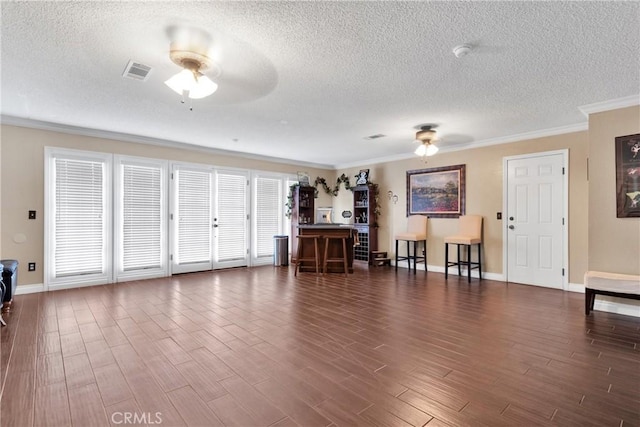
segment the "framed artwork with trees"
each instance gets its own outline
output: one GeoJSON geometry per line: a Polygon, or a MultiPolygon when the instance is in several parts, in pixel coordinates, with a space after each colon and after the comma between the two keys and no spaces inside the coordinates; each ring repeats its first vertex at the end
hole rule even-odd
{"type": "Polygon", "coordinates": [[[424,215],[434,218],[457,218],[465,213],[465,164],[452,166],[406,171],[407,191],[407,215],[424,215]]]}

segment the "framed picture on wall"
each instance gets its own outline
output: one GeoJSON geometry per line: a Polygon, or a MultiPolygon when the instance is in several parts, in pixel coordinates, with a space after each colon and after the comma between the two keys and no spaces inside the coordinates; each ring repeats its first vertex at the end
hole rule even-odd
{"type": "Polygon", "coordinates": [[[452,166],[406,171],[407,191],[407,216],[419,214],[426,215],[433,218],[457,218],[465,213],[465,164],[452,166]]]}
{"type": "Polygon", "coordinates": [[[616,162],[616,176],[617,218],[640,217],[640,134],[621,136],[615,138],[616,162]]]}

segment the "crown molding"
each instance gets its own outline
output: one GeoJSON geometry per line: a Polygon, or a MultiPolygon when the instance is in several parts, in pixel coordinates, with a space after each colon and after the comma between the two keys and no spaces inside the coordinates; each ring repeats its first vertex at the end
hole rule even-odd
{"type": "Polygon", "coordinates": [[[503,137],[492,138],[468,143],[455,145],[451,147],[441,147],[441,152],[451,152],[474,148],[478,148],[522,141],[527,140],[559,135],[584,131],[588,131],[588,121],[576,124],[551,128],[511,135],[503,137]]]}
{"type": "Polygon", "coordinates": [[[334,170],[332,165],[298,161],[294,160],[253,154],[215,148],[205,147],[189,143],[130,134],[63,124],[29,119],[6,115],[0,115],[0,124],[78,135],[112,140],[124,142],[128,142],[203,152],[203,153],[271,162],[275,163],[309,167],[313,168],[334,170]]]}
{"type": "Polygon", "coordinates": [[[639,94],[629,96],[605,101],[579,106],[578,108],[584,116],[588,118],[590,114],[613,110],[623,108],[640,105],[640,94],[639,94]]]}

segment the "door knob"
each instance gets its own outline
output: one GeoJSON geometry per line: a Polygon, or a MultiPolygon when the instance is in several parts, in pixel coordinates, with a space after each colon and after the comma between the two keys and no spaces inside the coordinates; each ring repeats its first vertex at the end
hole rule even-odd
{"type": "Polygon", "coordinates": [[[508,228],[512,230],[515,229],[514,225],[509,225],[508,228]]]}
{"type": "Polygon", "coordinates": [[[510,219],[508,220],[513,221],[514,219],[514,217],[512,216],[508,218],[510,219]]]}

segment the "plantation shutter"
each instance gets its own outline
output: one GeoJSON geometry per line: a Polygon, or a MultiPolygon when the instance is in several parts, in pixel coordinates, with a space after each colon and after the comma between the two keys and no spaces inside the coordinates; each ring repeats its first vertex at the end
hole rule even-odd
{"type": "Polygon", "coordinates": [[[56,157],[54,162],[55,172],[55,213],[53,239],[53,279],[77,276],[99,275],[103,276],[107,274],[106,258],[108,237],[105,233],[108,215],[105,211],[106,190],[105,185],[105,162],[97,160],[82,160],[56,157]]]}
{"type": "Polygon", "coordinates": [[[202,170],[178,169],[176,173],[178,192],[177,196],[178,200],[175,221],[178,221],[177,230],[178,237],[176,258],[175,263],[181,265],[199,263],[208,263],[205,267],[210,269],[211,257],[211,235],[212,231],[211,224],[211,171],[202,170]]]}
{"type": "Polygon", "coordinates": [[[166,165],[159,165],[152,161],[146,164],[135,161],[130,163],[125,159],[120,166],[121,194],[116,195],[120,198],[119,212],[120,218],[119,226],[121,269],[118,276],[141,277],[149,277],[153,275],[164,275],[166,270],[166,240],[165,235],[166,231],[165,178],[166,165]]]}
{"type": "Polygon", "coordinates": [[[262,177],[256,177],[256,216],[255,220],[256,228],[256,258],[273,257],[273,236],[281,233],[283,218],[283,207],[282,194],[283,180],[278,178],[262,177]]]}
{"type": "Polygon", "coordinates": [[[223,262],[247,259],[247,177],[246,173],[217,172],[217,189],[216,204],[217,214],[215,223],[217,224],[217,257],[216,262],[223,262]]]}

